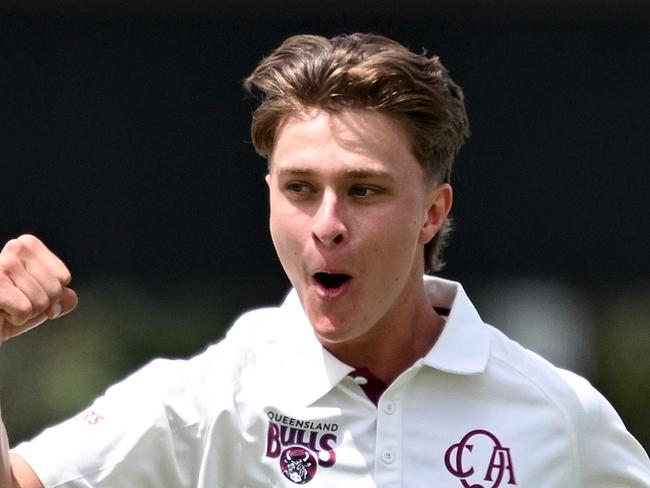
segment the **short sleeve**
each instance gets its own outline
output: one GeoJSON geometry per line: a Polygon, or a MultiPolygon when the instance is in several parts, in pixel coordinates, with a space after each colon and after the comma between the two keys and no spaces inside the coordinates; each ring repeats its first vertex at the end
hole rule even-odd
{"type": "Polygon", "coordinates": [[[626,429],[620,417],[608,401],[584,379],[571,373],[564,372],[565,378],[569,380],[582,402],[581,409],[582,413],[577,420],[579,457],[581,466],[581,476],[582,486],[592,488],[610,488],[615,487],[638,488],[650,488],[650,461],[647,454],[642,447],[626,429]]]}
{"type": "Polygon", "coordinates": [[[173,360],[156,360],[121,382],[111,387],[87,409],[78,415],[56,426],[47,429],[33,440],[20,444],[13,451],[26,460],[47,488],[120,488],[129,486],[141,488],[180,487],[194,487],[207,430],[219,411],[227,410],[228,394],[225,383],[212,385],[222,393],[220,401],[205,395],[205,387],[217,369],[222,379],[228,372],[221,366],[229,361],[224,347],[221,343],[189,361],[173,360]]]}

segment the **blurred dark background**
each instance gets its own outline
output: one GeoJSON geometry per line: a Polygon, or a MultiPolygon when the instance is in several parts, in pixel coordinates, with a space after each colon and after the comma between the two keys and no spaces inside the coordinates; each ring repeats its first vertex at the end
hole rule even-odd
{"type": "Polygon", "coordinates": [[[650,445],[650,262],[648,142],[650,15],[649,2],[617,1],[354,2],[158,1],[24,1],[5,1],[0,8],[0,238],[3,242],[26,231],[40,236],[72,269],[82,302],[76,314],[6,344],[0,355],[0,390],[5,418],[14,440],[26,438],[48,423],[78,410],[110,383],[155,356],[187,356],[218,338],[236,315],[247,308],[279,301],[288,288],[266,230],[265,162],[254,154],[247,129],[256,102],[242,92],[241,81],[264,56],[290,34],[368,31],[388,35],[417,51],[437,53],[465,91],[473,134],[457,162],[454,182],[456,231],[446,254],[448,265],[442,275],[463,282],[485,318],[527,346],[587,376],[607,395],[644,447],[650,445]]]}

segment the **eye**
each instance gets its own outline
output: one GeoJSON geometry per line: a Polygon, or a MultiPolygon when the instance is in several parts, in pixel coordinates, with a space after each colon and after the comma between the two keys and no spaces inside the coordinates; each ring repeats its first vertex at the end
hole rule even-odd
{"type": "Polygon", "coordinates": [[[291,194],[298,195],[305,195],[313,192],[312,187],[306,183],[302,182],[297,182],[289,182],[284,186],[286,191],[291,194]]]}
{"type": "Polygon", "coordinates": [[[350,192],[352,196],[362,198],[366,198],[375,194],[378,193],[378,190],[365,186],[354,186],[350,192]]]}
{"type": "Polygon", "coordinates": [[[295,200],[304,200],[310,198],[316,192],[313,186],[303,181],[288,181],[282,186],[282,190],[286,197],[295,200]]]}

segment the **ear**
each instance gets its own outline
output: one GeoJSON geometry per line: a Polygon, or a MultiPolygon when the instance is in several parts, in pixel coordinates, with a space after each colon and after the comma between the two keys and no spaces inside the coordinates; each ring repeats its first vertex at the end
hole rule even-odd
{"type": "Polygon", "coordinates": [[[453,200],[453,192],[452,188],[449,184],[445,183],[437,186],[432,186],[428,192],[426,213],[418,242],[422,244],[426,244],[436,235],[447,219],[451,209],[453,200]]]}
{"type": "Polygon", "coordinates": [[[268,187],[270,188],[271,186],[271,174],[269,173],[268,172],[265,176],[265,180],[268,187]]]}

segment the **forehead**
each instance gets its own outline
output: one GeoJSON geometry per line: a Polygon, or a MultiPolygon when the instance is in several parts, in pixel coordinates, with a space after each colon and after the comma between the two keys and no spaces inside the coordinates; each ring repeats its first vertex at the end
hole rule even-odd
{"type": "Polygon", "coordinates": [[[273,167],[302,165],[317,161],[326,161],[331,165],[335,163],[342,164],[349,170],[358,165],[381,167],[395,165],[410,167],[410,162],[419,167],[412,153],[408,137],[402,125],[389,116],[379,112],[364,109],[356,110],[348,110],[332,113],[316,108],[311,108],[287,116],[278,129],[274,148],[270,160],[273,167]]]}

